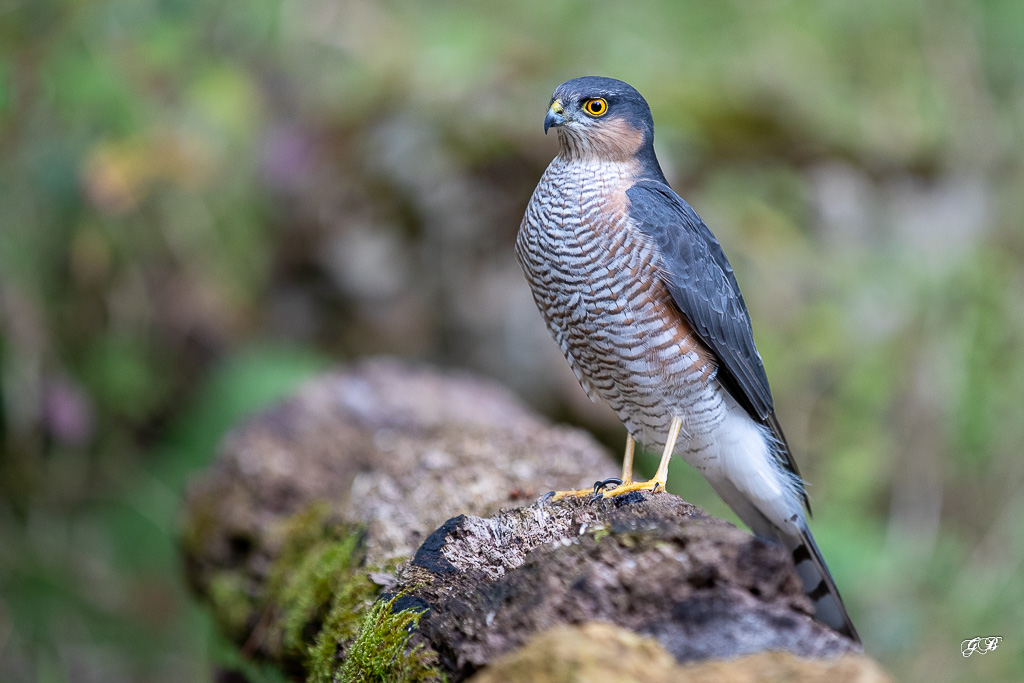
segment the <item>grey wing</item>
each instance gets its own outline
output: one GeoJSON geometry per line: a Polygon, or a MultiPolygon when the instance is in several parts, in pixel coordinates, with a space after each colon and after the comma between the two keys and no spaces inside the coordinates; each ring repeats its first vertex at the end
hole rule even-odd
{"type": "MultiPolygon", "coordinates": [[[[694,331],[719,359],[719,379],[751,416],[770,430],[778,442],[777,458],[789,471],[800,474],[775,415],[772,395],[761,357],[755,346],[749,314],[733,272],[718,241],[692,208],[667,185],[659,181],[642,180],[626,191],[631,203],[630,215],[640,229],[654,240],[661,254],[665,283],[675,303],[694,331]]],[[[801,488],[805,506],[809,508],[806,496],[801,488]]]]}

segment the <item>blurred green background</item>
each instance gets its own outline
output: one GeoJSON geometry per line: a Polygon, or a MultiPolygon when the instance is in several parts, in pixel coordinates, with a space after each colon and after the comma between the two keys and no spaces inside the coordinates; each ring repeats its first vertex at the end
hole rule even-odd
{"type": "MultiPolygon", "coordinates": [[[[588,403],[541,323],[512,254],[512,242],[530,192],[557,147],[541,126],[550,93],[564,79],[593,73],[627,79],[651,102],[665,173],[718,234],[738,273],[784,425],[816,502],[813,526],[870,652],[901,680],[1024,680],[1024,230],[1024,4],[1018,1],[743,2],[371,2],[367,0],[0,0],[0,681],[210,681],[215,667],[239,664],[184,588],[174,542],[181,492],[189,476],[211,461],[218,438],[231,423],[331,363],[381,351],[476,370],[505,381],[545,413],[591,428],[618,452],[625,435],[606,410],[588,403]],[[959,643],[974,636],[1003,636],[998,651],[963,659],[959,643]]],[[[719,515],[728,512],[680,461],[669,487],[719,515]]]]}

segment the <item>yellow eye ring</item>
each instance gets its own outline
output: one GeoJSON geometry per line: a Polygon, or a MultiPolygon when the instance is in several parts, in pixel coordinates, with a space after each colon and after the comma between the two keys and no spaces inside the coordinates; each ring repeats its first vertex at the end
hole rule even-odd
{"type": "Polygon", "coordinates": [[[608,109],[608,104],[606,100],[602,98],[592,98],[587,100],[583,104],[583,109],[588,114],[595,117],[600,117],[607,113],[608,109]]]}

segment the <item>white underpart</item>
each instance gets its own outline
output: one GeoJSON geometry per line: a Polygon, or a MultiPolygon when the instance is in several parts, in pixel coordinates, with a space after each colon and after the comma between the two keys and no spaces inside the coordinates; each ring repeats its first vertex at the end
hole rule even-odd
{"type": "MultiPolygon", "coordinates": [[[[771,439],[764,427],[755,422],[749,414],[725,391],[725,409],[723,418],[704,439],[706,444],[701,450],[685,451],[681,454],[689,463],[701,471],[726,502],[743,518],[743,502],[731,500],[730,487],[781,531],[795,530],[794,524],[803,521],[803,512],[793,475],[780,466],[772,453],[771,439]]],[[[750,525],[751,520],[743,519],[750,525]]]]}

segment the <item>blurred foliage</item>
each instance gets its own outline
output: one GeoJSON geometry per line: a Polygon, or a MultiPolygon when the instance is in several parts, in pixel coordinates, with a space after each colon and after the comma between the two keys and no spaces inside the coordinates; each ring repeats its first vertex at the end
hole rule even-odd
{"type": "MultiPolygon", "coordinates": [[[[6,680],[205,680],[218,665],[262,675],[218,642],[208,618],[185,597],[174,548],[176,511],[187,476],[210,461],[218,438],[237,417],[282,394],[327,362],[381,350],[474,368],[504,379],[549,413],[597,429],[618,449],[623,436],[606,412],[588,405],[542,327],[510,252],[521,211],[555,144],[540,133],[546,99],[559,81],[587,73],[629,80],[652,102],[665,171],[721,238],[744,290],[783,421],[811,487],[817,534],[870,651],[900,678],[927,680],[1024,678],[1024,458],[1024,362],[1024,137],[1024,4],[1015,1],[717,2],[646,0],[631,3],[375,2],[368,0],[8,0],[0,5],[0,678],[6,680]],[[996,653],[962,659],[960,640],[996,634],[1005,638],[996,653]]],[[[699,480],[677,463],[670,486],[720,515],[726,512],[699,480]]]]}

